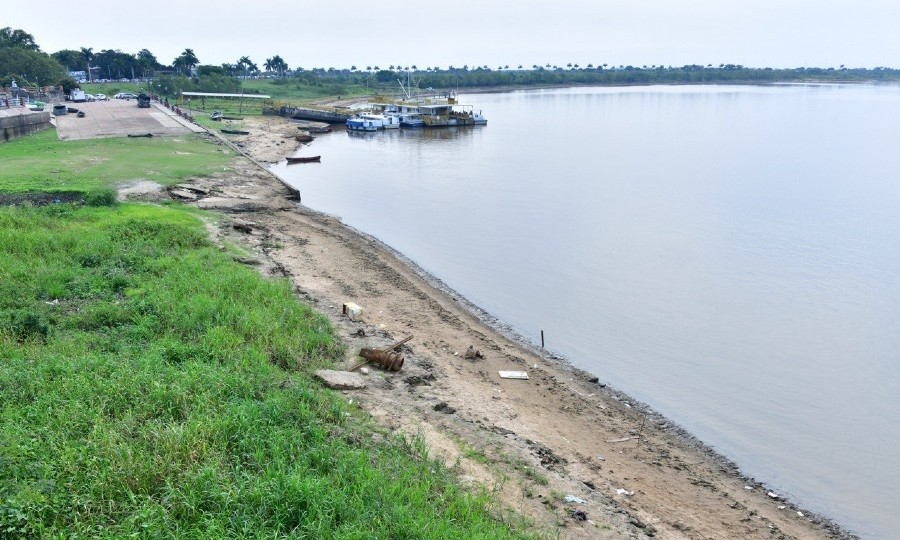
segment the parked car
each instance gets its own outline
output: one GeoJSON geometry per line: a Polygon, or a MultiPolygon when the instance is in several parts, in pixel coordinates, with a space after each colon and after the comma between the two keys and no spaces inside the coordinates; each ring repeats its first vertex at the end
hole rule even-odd
{"type": "Polygon", "coordinates": [[[109,99],[105,94],[99,93],[95,95],[95,99],[98,101],[108,101],[109,99]]]}
{"type": "Polygon", "coordinates": [[[129,92],[122,92],[115,95],[114,96],[115,99],[124,99],[128,100],[138,97],[134,94],[129,92]]]}
{"type": "Polygon", "coordinates": [[[85,101],[90,102],[96,101],[96,97],[92,94],[85,94],[85,101]]]}

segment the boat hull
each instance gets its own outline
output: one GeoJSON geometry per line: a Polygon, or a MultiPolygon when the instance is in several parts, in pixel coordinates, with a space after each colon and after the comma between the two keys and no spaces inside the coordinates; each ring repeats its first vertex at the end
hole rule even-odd
{"type": "Polygon", "coordinates": [[[320,162],[322,156],[311,156],[307,157],[290,157],[286,158],[288,164],[306,163],[315,162],[320,162]]]}

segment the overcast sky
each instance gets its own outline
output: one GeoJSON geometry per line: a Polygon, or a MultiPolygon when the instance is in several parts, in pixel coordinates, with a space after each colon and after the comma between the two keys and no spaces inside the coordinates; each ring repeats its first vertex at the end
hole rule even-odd
{"type": "Polygon", "coordinates": [[[900,0],[513,0],[505,2],[482,0],[415,2],[391,0],[252,1],[242,0],[159,2],[137,0],[90,2],[48,0],[34,4],[9,4],[0,20],[0,25],[29,31],[45,52],[86,47],[135,53],[145,47],[167,65],[186,48],[192,48],[202,64],[232,63],[245,54],[261,67],[266,59],[278,53],[293,68],[407,65],[423,67],[456,65],[523,66],[551,64],[669,65],[734,63],[754,67],[840,67],[900,67],[900,0]]]}

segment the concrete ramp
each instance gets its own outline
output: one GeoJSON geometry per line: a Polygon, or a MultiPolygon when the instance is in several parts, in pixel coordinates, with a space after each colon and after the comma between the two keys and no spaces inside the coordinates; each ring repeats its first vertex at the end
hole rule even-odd
{"type": "Polygon", "coordinates": [[[115,137],[125,137],[129,135],[144,135],[149,133],[155,136],[174,136],[194,132],[205,132],[204,129],[181,118],[161,106],[154,104],[149,108],[138,108],[136,100],[111,100],[106,101],[66,104],[86,113],[84,117],[78,118],[76,114],[71,113],[55,117],[59,140],[70,140],[115,137]]]}

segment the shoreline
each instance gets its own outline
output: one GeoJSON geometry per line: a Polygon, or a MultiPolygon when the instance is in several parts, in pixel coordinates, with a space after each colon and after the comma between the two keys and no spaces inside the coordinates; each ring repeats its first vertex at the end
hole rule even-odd
{"type": "Polygon", "coordinates": [[[194,181],[216,195],[199,199],[195,205],[254,222],[251,234],[237,232],[226,223],[214,231],[223,239],[250,246],[260,259],[261,272],[290,277],[297,293],[327,315],[348,346],[348,366],[360,346],[381,346],[410,332],[416,338],[403,349],[408,363],[397,375],[370,370],[370,389],[347,394],[384,425],[424,439],[434,454],[456,468],[463,479],[495,491],[502,505],[532,519],[542,532],[568,538],[724,538],[854,538],[852,534],[826,518],[802,510],[789,501],[770,497],[764,485],[741,474],[738,466],[654,410],[605,384],[559,355],[544,351],[399,253],[371,236],[341,223],[339,219],[293,203],[280,179],[258,169],[300,146],[273,142],[275,135],[297,131],[295,125],[284,119],[264,116],[238,144],[256,162],[219,177],[194,181]],[[364,307],[364,322],[350,321],[341,315],[341,302],[354,301],[364,307]],[[527,369],[532,381],[509,381],[497,379],[497,369],[527,369]],[[463,351],[470,345],[483,352],[483,358],[465,359],[463,351]],[[572,510],[585,510],[588,522],[572,519],[572,510]],[[566,503],[565,494],[586,502],[566,503]]]}

